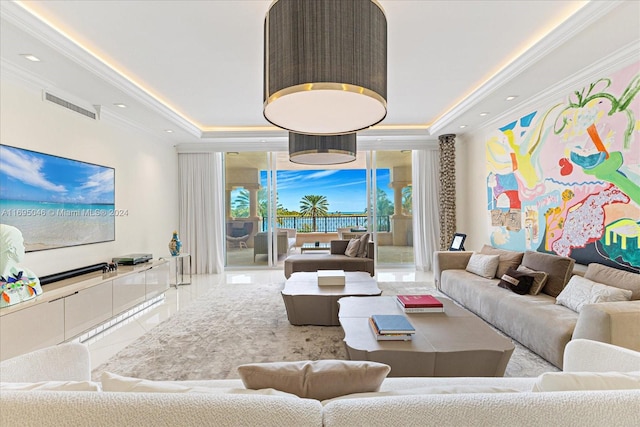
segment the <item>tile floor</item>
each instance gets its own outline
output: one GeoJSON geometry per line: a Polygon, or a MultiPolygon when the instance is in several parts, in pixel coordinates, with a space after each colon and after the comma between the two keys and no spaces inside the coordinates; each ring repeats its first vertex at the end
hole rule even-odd
{"type": "MultiPolygon", "coordinates": [[[[285,279],[283,270],[263,270],[237,271],[230,270],[221,274],[203,275],[193,275],[192,285],[182,285],[177,288],[171,287],[165,294],[165,300],[128,319],[87,341],[90,350],[92,367],[96,367],[105,362],[119,351],[160,323],[168,319],[179,310],[183,310],[199,296],[204,294],[218,286],[232,285],[236,283],[242,283],[263,282],[267,281],[284,283],[285,279]]],[[[375,277],[379,282],[401,282],[432,281],[432,273],[416,271],[412,269],[379,269],[375,277]]]]}

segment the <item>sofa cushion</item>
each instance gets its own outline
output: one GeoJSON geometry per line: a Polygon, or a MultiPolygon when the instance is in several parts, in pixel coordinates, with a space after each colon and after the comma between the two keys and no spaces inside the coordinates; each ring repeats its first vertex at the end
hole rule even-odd
{"type": "Polygon", "coordinates": [[[626,373],[620,372],[560,372],[556,373],[545,373],[539,376],[531,391],[538,392],[567,391],[600,390],[609,390],[640,389],[640,372],[630,372],[626,373]]]}
{"type": "Polygon", "coordinates": [[[533,270],[546,272],[548,275],[547,281],[542,290],[542,292],[554,297],[557,297],[569,280],[571,276],[575,260],[567,257],[562,257],[557,255],[531,251],[526,251],[520,264],[533,270]]]}
{"type": "Polygon", "coordinates": [[[503,288],[508,289],[520,295],[528,294],[532,286],[534,278],[533,276],[523,272],[510,268],[501,276],[501,280],[497,285],[503,288]]]}
{"type": "Polygon", "coordinates": [[[494,277],[500,278],[504,275],[509,268],[516,269],[521,263],[522,259],[524,255],[524,252],[520,252],[495,248],[488,245],[484,245],[480,251],[481,254],[494,255],[499,255],[500,259],[496,273],[494,277]]]}
{"type": "Polygon", "coordinates": [[[640,274],[621,270],[595,263],[589,264],[585,273],[584,277],[593,281],[607,285],[632,291],[631,300],[640,300],[640,274]]]}
{"type": "Polygon", "coordinates": [[[296,395],[300,397],[321,400],[329,399],[346,394],[377,391],[390,370],[388,365],[376,362],[331,360],[282,362],[247,364],[238,367],[238,372],[246,388],[256,389],[272,388],[296,395]]]}
{"type": "Polygon", "coordinates": [[[198,393],[221,394],[247,394],[270,395],[293,398],[298,399],[296,395],[273,389],[250,390],[245,388],[225,388],[187,385],[174,381],[156,381],[122,376],[108,372],[103,372],[101,378],[103,392],[128,392],[151,393],[198,393]]]}
{"type": "Polygon", "coordinates": [[[349,257],[357,257],[360,244],[360,240],[358,239],[350,239],[344,254],[349,257]]]}
{"type": "Polygon", "coordinates": [[[92,381],[44,381],[42,382],[0,382],[0,392],[17,391],[100,391],[100,384],[92,381]]]}
{"type": "Polygon", "coordinates": [[[494,278],[497,270],[500,259],[499,255],[487,255],[485,254],[473,253],[466,267],[466,271],[488,279],[494,278]]]}
{"type": "Polygon", "coordinates": [[[370,237],[369,233],[366,233],[361,236],[359,240],[360,240],[357,257],[363,258],[367,257],[368,244],[369,242],[370,237]]]}
{"type": "Polygon", "coordinates": [[[530,291],[529,289],[529,294],[533,295],[537,295],[541,290],[546,282],[548,275],[546,272],[533,270],[524,266],[520,265],[517,270],[525,273],[533,277],[533,281],[530,291]]]}
{"type": "Polygon", "coordinates": [[[579,276],[573,276],[564,289],[558,296],[556,300],[556,304],[560,304],[577,312],[581,311],[583,305],[588,304],[604,302],[628,301],[633,293],[629,290],[617,288],[601,284],[579,276]]]}

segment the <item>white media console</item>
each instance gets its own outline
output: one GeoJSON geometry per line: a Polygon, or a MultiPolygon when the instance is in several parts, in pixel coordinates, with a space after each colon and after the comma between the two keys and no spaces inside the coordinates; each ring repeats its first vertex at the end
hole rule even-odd
{"type": "Polygon", "coordinates": [[[130,266],[119,266],[118,271],[107,273],[98,272],[86,274],[47,285],[43,287],[43,294],[31,300],[0,309],[0,361],[31,351],[75,339],[86,332],[106,323],[138,306],[159,296],[169,289],[169,263],[165,259],[130,266]]]}

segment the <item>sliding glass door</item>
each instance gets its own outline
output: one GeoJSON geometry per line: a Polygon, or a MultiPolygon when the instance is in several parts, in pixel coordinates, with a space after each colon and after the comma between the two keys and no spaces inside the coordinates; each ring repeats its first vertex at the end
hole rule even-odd
{"type": "Polygon", "coordinates": [[[411,152],[389,151],[360,151],[356,162],[332,166],[310,166],[291,163],[286,152],[257,152],[227,153],[225,157],[226,187],[226,266],[231,267],[280,267],[288,255],[313,251],[328,251],[326,244],[337,238],[349,239],[360,236],[363,232],[370,232],[376,244],[377,263],[387,265],[413,265],[411,214],[411,152]]]}

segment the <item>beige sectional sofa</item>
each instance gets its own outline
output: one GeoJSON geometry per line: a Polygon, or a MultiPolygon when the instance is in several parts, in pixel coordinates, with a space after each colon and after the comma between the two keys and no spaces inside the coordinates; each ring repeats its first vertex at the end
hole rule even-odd
{"type": "Polygon", "coordinates": [[[334,426],[339,427],[374,426],[546,426],[550,425],[577,426],[624,426],[637,424],[637,412],[633,409],[640,407],[640,352],[588,340],[574,340],[566,347],[564,372],[544,374],[536,378],[383,378],[378,391],[341,396],[326,401],[282,395],[269,390],[253,391],[245,389],[242,380],[164,381],[157,390],[156,383],[130,378],[116,391],[107,391],[112,385],[91,382],[90,356],[85,346],[78,344],[65,344],[0,362],[0,425],[5,426],[187,426],[334,426]],[[94,391],[42,391],[46,386],[81,389],[82,385],[94,387],[94,391]]]}
{"type": "Polygon", "coordinates": [[[374,242],[368,242],[366,251],[364,257],[350,257],[344,254],[350,240],[344,239],[342,240],[332,240],[330,243],[330,253],[308,253],[290,256],[284,261],[285,277],[288,278],[295,272],[314,272],[318,270],[331,270],[360,271],[367,272],[373,277],[375,273],[374,259],[375,253],[374,242]]]}
{"type": "Polygon", "coordinates": [[[614,287],[632,290],[630,302],[607,302],[584,305],[579,313],[563,305],[556,304],[556,299],[572,277],[574,264],[573,259],[529,251],[525,253],[501,250],[485,246],[480,253],[499,256],[500,260],[495,276],[489,278],[483,277],[466,270],[473,252],[452,252],[438,251],[434,253],[434,278],[438,289],[508,335],[556,366],[562,368],[564,348],[571,339],[586,338],[611,343],[640,351],[640,275],[615,269],[598,264],[589,264],[583,278],[614,287]],[[508,267],[515,268],[520,265],[549,274],[546,283],[537,295],[520,295],[497,285],[508,267]]]}

